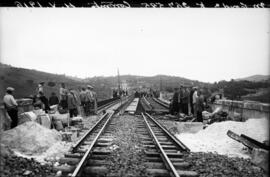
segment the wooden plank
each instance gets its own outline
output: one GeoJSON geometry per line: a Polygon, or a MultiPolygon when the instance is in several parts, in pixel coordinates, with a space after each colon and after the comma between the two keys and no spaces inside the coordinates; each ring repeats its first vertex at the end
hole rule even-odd
{"type": "Polygon", "coordinates": [[[230,130],[228,130],[227,133],[228,136],[233,139],[241,143],[247,147],[251,149],[255,148],[259,148],[259,147],[251,142],[235,133],[230,130]]]}
{"type": "Polygon", "coordinates": [[[252,143],[256,145],[261,148],[269,151],[269,146],[267,146],[267,145],[256,140],[250,137],[243,134],[240,135],[240,136],[246,139],[252,143]]]}

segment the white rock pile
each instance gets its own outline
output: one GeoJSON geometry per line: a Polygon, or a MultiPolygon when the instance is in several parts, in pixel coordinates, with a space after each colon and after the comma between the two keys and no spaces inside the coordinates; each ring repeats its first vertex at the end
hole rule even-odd
{"type": "Polygon", "coordinates": [[[10,130],[5,131],[1,133],[1,143],[5,144],[6,145],[13,150],[14,150],[27,155],[32,155],[39,154],[44,152],[50,147],[56,143],[62,140],[61,134],[57,131],[52,129],[48,129],[41,125],[33,121],[29,121],[22,124],[10,130]]]}
{"type": "Polygon", "coordinates": [[[258,141],[262,142],[265,140],[269,140],[269,120],[265,118],[261,119],[250,119],[245,122],[241,122],[229,121],[214,123],[210,125],[205,129],[201,130],[196,133],[187,133],[177,134],[176,136],[194,152],[215,152],[222,155],[227,155],[230,157],[237,157],[250,158],[250,152],[248,152],[244,145],[234,140],[227,136],[227,131],[230,130],[238,134],[244,134],[258,141]]]}

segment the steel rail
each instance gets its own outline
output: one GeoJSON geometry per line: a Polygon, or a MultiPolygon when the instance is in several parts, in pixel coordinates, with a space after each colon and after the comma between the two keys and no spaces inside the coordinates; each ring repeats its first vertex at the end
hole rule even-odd
{"type": "Polygon", "coordinates": [[[150,109],[151,110],[153,110],[153,107],[147,99],[143,96],[143,100],[150,109]]]}
{"type": "Polygon", "coordinates": [[[76,151],[79,146],[80,146],[90,133],[92,133],[95,129],[100,123],[104,118],[105,120],[105,117],[109,114],[107,113],[105,114],[96,122],[94,126],[83,135],[77,142],[77,143],[72,146],[72,152],[76,151]]]}
{"type": "Polygon", "coordinates": [[[170,160],[166,154],[164,150],[158,140],[150,126],[147,120],[146,119],[145,115],[142,112],[142,115],[149,131],[149,132],[154,140],[155,144],[157,145],[159,150],[161,151],[161,155],[164,162],[169,169],[171,173],[174,177],[180,177],[180,176],[170,160]]]}
{"type": "Polygon", "coordinates": [[[114,113],[113,111],[110,115],[106,114],[106,115],[110,116],[109,117],[106,121],[104,125],[102,127],[98,134],[97,134],[95,138],[92,142],[88,149],[82,158],[74,171],[71,176],[71,177],[75,177],[79,176],[79,173],[80,175],[82,169],[86,163],[89,156],[90,155],[95,143],[96,143],[101,134],[104,130],[114,113]]]}
{"type": "MultiPolygon", "coordinates": [[[[120,98],[116,100],[115,100],[110,103],[105,104],[101,106],[100,105],[100,110],[98,110],[98,114],[103,110],[108,108],[118,103],[121,103],[121,99],[120,98]]],[[[127,103],[125,102],[134,96],[132,95],[128,95],[130,96],[126,97],[122,100],[122,104],[127,103]]]]}
{"type": "Polygon", "coordinates": [[[164,105],[160,103],[153,97],[151,97],[147,98],[147,99],[153,108],[154,111],[169,112],[168,108],[164,106],[164,105]]]}
{"type": "Polygon", "coordinates": [[[166,104],[156,98],[153,97],[153,100],[157,102],[159,104],[168,109],[169,109],[169,105],[166,104]]]}
{"type": "MultiPolygon", "coordinates": [[[[93,132],[100,122],[105,118],[108,113],[106,113],[97,121],[99,122],[96,122],[94,126],[89,130],[78,140],[76,144],[72,146],[72,152],[76,151],[76,150],[81,144],[88,135],[93,132]]],[[[118,100],[115,100],[109,103],[103,105],[97,108],[99,109],[98,111],[100,112],[101,110],[111,106],[115,104],[121,100],[117,99],[118,100]]]]}
{"type": "Polygon", "coordinates": [[[98,112],[99,114],[102,110],[107,108],[121,101],[119,100],[121,99],[116,99],[118,100],[115,100],[111,102],[105,104],[99,107],[98,108],[98,112]]]}
{"type": "Polygon", "coordinates": [[[147,113],[145,114],[160,128],[165,132],[167,136],[171,138],[180,148],[188,152],[190,152],[190,149],[181,142],[173,135],[164,127],[158,122],[150,115],[147,113]]]}
{"type": "Polygon", "coordinates": [[[143,98],[147,105],[149,105],[151,108],[150,104],[151,105],[147,99],[146,99],[144,95],[143,98]]]}

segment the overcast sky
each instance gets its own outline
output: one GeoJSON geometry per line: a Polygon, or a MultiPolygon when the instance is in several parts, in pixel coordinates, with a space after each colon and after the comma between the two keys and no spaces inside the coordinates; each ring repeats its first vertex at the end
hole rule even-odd
{"type": "Polygon", "coordinates": [[[269,30],[270,26],[270,9],[201,9],[197,8],[189,9],[102,9],[85,8],[69,9],[38,8],[34,9],[28,8],[0,8],[0,52],[1,62],[18,67],[34,69],[48,72],[81,77],[106,76],[116,75],[118,67],[121,74],[128,74],[150,76],[161,74],[179,76],[206,82],[211,82],[244,77],[256,74],[269,74],[270,46],[269,30]]]}

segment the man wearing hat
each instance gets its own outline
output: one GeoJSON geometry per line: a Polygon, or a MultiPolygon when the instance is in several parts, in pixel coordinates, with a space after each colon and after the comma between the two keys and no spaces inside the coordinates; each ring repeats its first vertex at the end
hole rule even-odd
{"type": "Polygon", "coordinates": [[[3,99],[4,105],[12,121],[11,124],[11,128],[13,128],[17,126],[18,122],[18,111],[17,107],[18,105],[12,94],[15,89],[11,87],[8,87],[6,90],[6,94],[3,99]]]}
{"type": "Polygon", "coordinates": [[[87,116],[90,115],[90,111],[91,109],[94,105],[94,101],[93,92],[90,90],[94,88],[90,85],[87,85],[86,94],[87,99],[86,104],[87,111],[86,114],[87,116]]]}

